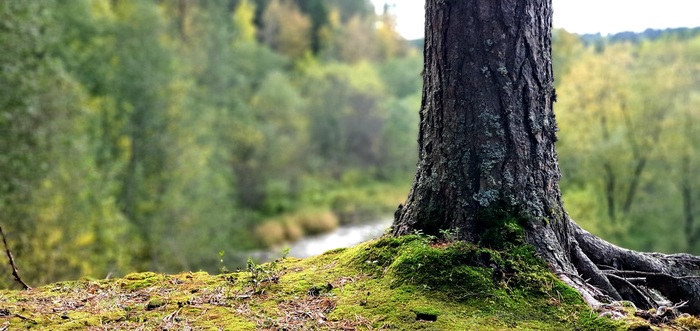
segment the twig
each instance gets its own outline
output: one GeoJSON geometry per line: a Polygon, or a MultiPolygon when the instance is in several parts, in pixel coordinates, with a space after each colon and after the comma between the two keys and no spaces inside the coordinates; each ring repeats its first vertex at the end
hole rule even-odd
{"type": "Polygon", "coordinates": [[[173,321],[180,312],[181,310],[181,308],[178,309],[172,313],[168,315],[163,318],[163,321],[167,323],[173,321]]]}
{"type": "Polygon", "coordinates": [[[605,274],[611,274],[624,277],[628,276],[645,277],[659,277],[670,278],[675,280],[692,279],[699,279],[700,276],[674,276],[666,273],[658,272],[629,271],[625,271],[613,269],[609,269],[607,270],[600,270],[605,274]]]}
{"type": "Polygon", "coordinates": [[[7,243],[6,238],[1,226],[0,227],[0,234],[2,237],[3,242],[8,259],[13,271],[12,274],[17,282],[18,282],[23,286],[25,290],[28,290],[32,288],[26,284],[21,278],[19,275],[18,269],[15,264],[14,259],[10,250],[7,243]]]}
{"type": "Polygon", "coordinates": [[[688,301],[686,300],[687,301],[682,301],[678,303],[675,304],[671,307],[669,308],[676,309],[681,308],[687,306],[688,301]]]}
{"type": "Polygon", "coordinates": [[[35,323],[37,322],[32,319],[16,313],[13,315],[23,320],[25,320],[30,322],[34,324],[37,324],[35,323]]]}

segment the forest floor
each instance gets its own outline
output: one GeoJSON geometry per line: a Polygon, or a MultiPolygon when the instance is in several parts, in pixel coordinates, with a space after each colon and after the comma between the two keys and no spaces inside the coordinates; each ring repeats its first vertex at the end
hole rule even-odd
{"type": "MultiPolygon", "coordinates": [[[[382,238],[347,249],[337,249],[309,259],[286,258],[260,265],[251,262],[245,270],[212,275],[200,271],[171,275],[148,272],[130,274],[118,279],[72,281],[56,283],[24,291],[10,290],[0,291],[0,330],[386,330],[687,330],[700,329],[700,320],[693,317],[645,319],[635,316],[634,308],[626,304],[606,309],[608,316],[602,316],[584,304],[579,294],[556,279],[527,247],[514,247],[506,251],[495,251],[460,242],[447,243],[420,236],[408,236],[400,238],[382,238]]],[[[649,316],[654,312],[642,312],[649,316]]]]}

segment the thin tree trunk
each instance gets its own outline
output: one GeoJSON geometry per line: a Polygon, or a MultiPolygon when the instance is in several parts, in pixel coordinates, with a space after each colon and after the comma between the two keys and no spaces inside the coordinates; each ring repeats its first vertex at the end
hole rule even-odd
{"type": "Polygon", "coordinates": [[[188,14],[188,0],[179,0],[178,5],[178,25],[180,36],[183,41],[187,41],[188,31],[187,32],[188,14]]]}
{"type": "Polygon", "coordinates": [[[683,210],[686,240],[687,248],[690,249],[696,245],[700,235],[700,229],[696,228],[694,220],[694,203],[691,184],[692,177],[690,171],[690,158],[686,154],[682,159],[682,164],[681,168],[683,181],[680,183],[682,200],[683,200],[683,210]]]}
{"type": "Polygon", "coordinates": [[[615,188],[616,186],[615,181],[615,176],[611,164],[607,162],[603,163],[604,172],[605,192],[606,200],[607,204],[608,216],[611,222],[616,222],[615,194],[615,188]]]}

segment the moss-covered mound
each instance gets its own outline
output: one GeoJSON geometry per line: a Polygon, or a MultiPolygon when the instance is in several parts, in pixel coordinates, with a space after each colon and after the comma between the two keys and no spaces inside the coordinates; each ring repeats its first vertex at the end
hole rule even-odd
{"type": "MultiPolygon", "coordinates": [[[[171,275],[148,273],[131,274],[121,279],[56,283],[27,291],[0,291],[0,330],[187,330],[381,330],[620,330],[649,328],[643,321],[618,321],[599,317],[584,304],[579,295],[556,279],[526,247],[518,247],[505,251],[488,250],[460,242],[440,243],[417,235],[398,238],[385,238],[303,260],[288,258],[264,265],[249,263],[247,270],[219,275],[210,275],[202,272],[171,275]]],[[[669,326],[680,330],[689,327],[684,325],[669,326]]]]}

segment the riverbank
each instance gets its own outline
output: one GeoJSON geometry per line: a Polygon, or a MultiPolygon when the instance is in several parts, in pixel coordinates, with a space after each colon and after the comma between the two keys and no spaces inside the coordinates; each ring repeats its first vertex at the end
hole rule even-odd
{"type": "Polygon", "coordinates": [[[238,255],[239,260],[253,259],[256,263],[269,262],[282,257],[285,254],[290,257],[301,258],[306,258],[321,254],[327,251],[335,249],[350,247],[369,240],[376,239],[383,235],[391,225],[393,219],[387,218],[359,224],[353,224],[341,226],[329,232],[321,234],[305,237],[295,242],[278,245],[269,249],[245,252],[238,255]]]}
{"type": "MultiPolygon", "coordinates": [[[[294,209],[280,214],[261,219],[254,229],[252,234],[261,248],[271,248],[293,244],[307,237],[330,233],[339,228],[371,223],[393,214],[399,204],[405,200],[410,187],[405,183],[392,183],[367,183],[363,185],[342,185],[335,187],[330,186],[323,189],[310,189],[302,194],[294,209]]],[[[354,244],[370,238],[363,239],[349,244],[354,244]]],[[[321,254],[322,251],[311,254],[321,254]]]]}
{"type": "MultiPolygon", "coordinates": [[[[121,279],[56,283],[27,291],[0,291],[0,330],[121,330],[125,329],[156,330],[206,329],[221,330],[374,330],[378,329],[419,330],[649,330],[652,326],[632,313],[632,307],[620,305],[614,309],[616,320],[600,316],[585,305],[579,295],[559,281],[526,249],[498,252],[463,243],[447,243],[424,237],[409,236],[401,238],[382,238],[347,249],[337,249],[309,259],[286,258],[262,265],[251,263],[244,271],[215,275],[200,272],[171,275],[148,273],[131,274],[121,279]]],[[[699,325],[697,319],[688,316],[659,326],[665,329],[686,330],[699,325]]]]}

